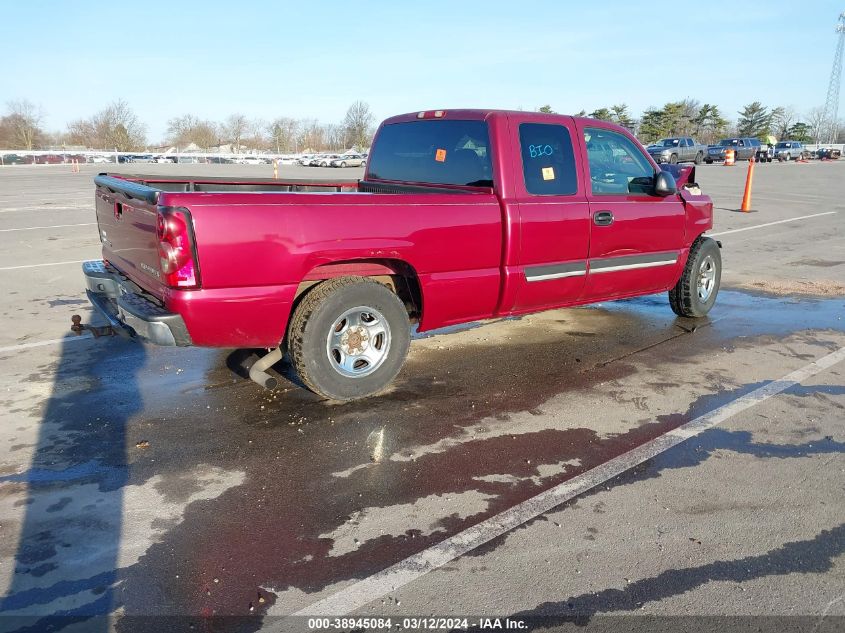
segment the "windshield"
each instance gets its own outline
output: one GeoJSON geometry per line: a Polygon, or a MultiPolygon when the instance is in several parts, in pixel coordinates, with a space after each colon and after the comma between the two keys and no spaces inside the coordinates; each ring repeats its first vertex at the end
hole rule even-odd
{"type": "Polygon", "coordinates": [[[721,146],[733,146],[738,145],[739,141],[739,139],[724,139],[719,142],[720,147],[721,146]]]}
{"type": "Polygon", "coordinates": [[[395,181],[492,187],[493,186],[487,122],[476,120],[445,120],[441,119],[404,122],[386,125],[380,131],[368,159],[369,178],[395,181]]]}
{"type": "Polygon", "coordinates": [[[787,148],[792,146],[792,144],[788,142],[780,142],[776,144],[776,148],[787,148]]]}
{"type": "Polygon", "coordinates": [[[675,138],[669,138],[667,139],[662,139],[656,142],[655,145],[665,147],[674,147],[679,145],[679,139],[675,138]]]}

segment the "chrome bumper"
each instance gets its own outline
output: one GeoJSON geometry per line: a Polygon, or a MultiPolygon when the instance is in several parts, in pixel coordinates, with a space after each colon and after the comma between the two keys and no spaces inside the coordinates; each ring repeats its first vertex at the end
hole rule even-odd
{"type": "Polygon", "coordinates": [[[118,271],[101,260],[83,262],[83,271],[86,281],[88,298],[94,306],[120,335],[131,338],[139,338],[154,344],[164,346],[191,346],[192,342],[181,315],[171,313],[133,288],[134,284],[124,278],[118,271]]]}

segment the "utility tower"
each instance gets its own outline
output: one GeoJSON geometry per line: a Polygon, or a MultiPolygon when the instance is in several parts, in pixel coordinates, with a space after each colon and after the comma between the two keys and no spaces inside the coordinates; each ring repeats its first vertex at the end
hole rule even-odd
{"type": "Polygon", "coordinates": [[[822,127],[819,131],[822,138],[829,143],[835,143],[837,139],[838,127],[838,110],[843,58],[843,50],[845,46],[845,11],[839,15],[836,31],[838,35],[838,40],[823,113],[822,127]]]}

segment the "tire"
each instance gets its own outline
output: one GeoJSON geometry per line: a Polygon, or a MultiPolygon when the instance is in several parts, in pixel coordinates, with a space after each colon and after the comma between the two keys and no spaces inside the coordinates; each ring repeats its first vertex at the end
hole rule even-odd
{"type": "Polygon", "coordinates": [[[320,283],[307,293],[293,313],[287,337],[288,351],[293,368],[307,388],[328,399],[340,401],[354,400],[375,394],[387,387],[398,374],[407,355],[410,342],[410,327],[407,311],[402,301],[387,286],[368,278],[355,276],[334,278],[320,283]],[[350,347],[351,335],[356,335],[350,347]]]}
{"type": "Polygon", "coordinates": [[[669,292],[669,300],[672,310],[678,315],[683,317],[698,318],[704,317],[714,305],[720,287],[721,271],[721,258],[719,246],[714,239],[703,237],[699,237],[692,245],[682,274],[678,282],[669,292]],[[705,284],[705,273],[709,279],[709,284],[705,284]]]}
{"type": "Polygon", "coordinates": [[[703,154],[702,152],[698,152],[694,160],[694,164],[699,165],[702,163],[703,159],[703,154]]]}
{"type": "Polygon", "coordinates": [[[366,161],[362,161],[360,165],[360,167],[365,168],[366,166],[366,161]]]}
{"type": "Polygon", "coordinates": [[[789,154],[789,153],[785,155],[785,161],[788,162],[792,159],[791,154],[789,154]]]}
{"type": "Polygon", "coordinates": [[[341,162],[340,165],[341,169],[342,168],[348,167],[347,166],[346,162],[341,162]]]}
{"type": "Polygon", "coordinates": [[[324,161],[325,162],[320,163],[320,166],[323,167],[327,167],[328,165],[328,163],[324,161]]]}
{"type": "Polygon", "coordinates": [[[678,156],[675,154],[671,154],[669,160],[669,164],[677,164],[678,160],[678,156]]]}
{"type": "Polygon", "coordinates": [[[708,164],[708,165],[713,163],[713,160],[709,158],[705,159],[706,164],[708,164]]]}

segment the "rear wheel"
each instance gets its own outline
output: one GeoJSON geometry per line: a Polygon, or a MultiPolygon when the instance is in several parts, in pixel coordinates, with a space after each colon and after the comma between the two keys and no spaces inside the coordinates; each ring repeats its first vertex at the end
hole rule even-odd
{"type": "Polygon", "coordinates": [[[677,164],[678,160],[678,156],[676,154],[672,154],[669,159],[669,163],[672,164],[677,164]]]}
{"type": "Polygon", "coordinates": [[[322,282],[307,293],[293,314],[288,335],[288,348],[293,367],[304,384],[315,393],[333,400],[353,400],[374,394],[385,388],[397,376],[407,354],[410,341],[409,319],[403,302],[385,285],[364,277],[343,277],[322,282]]]}
{"type": "Polygon", "coordinates": [[[702,237],[695,241],[690,250],[684,270],[677,284],[669,292],[669,299],[672,310],[678,315],[684,317],[703,317],[708,313],[714,304],[720,287],[721,271],[721,257],[718,244],[711,238],[702,237]]]}

